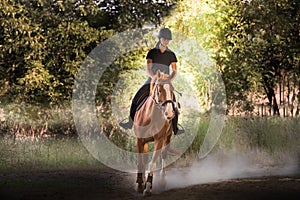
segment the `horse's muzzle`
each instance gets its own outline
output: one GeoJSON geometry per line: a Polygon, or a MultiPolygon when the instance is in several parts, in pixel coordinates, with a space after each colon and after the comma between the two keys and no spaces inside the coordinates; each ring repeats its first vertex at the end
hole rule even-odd
{"type": "Polygon", "coordinates": [[[176,112],[172,111],[172,114],[170,114],[166,111],[164,114],[166,120],[171,120],[175,117],[175,113],[176,112]]]}

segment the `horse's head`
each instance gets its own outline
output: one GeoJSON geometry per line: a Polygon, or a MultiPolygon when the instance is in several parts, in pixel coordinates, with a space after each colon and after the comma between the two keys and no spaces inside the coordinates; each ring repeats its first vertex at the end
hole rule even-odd
{"type": "Polygon", "coordinates": [[[175,108],[174,95],[173,93],[174,89],[169,77],[170,76],[163,73],[158,70],[158,72],[152,78],[151,86],[150,90],[150,94],[158,107],[160,109],[163,111],[164,118],[167,120],[172,120],[175,116],[175,108]]]}

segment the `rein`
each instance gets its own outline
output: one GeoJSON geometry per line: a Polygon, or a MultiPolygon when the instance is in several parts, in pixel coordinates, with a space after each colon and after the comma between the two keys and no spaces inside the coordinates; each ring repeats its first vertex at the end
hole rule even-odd
{"type": "MultiPolygon", "coordinates": [[[[173,100],[166,100],[162,102],[157,102],[155,98],[152,95],[152,100],[153,100],[155,104],[158,108],[159,109],[163,111],[165,110],[164,107],[166,104],[171,103],[172,105],[173,110],[175,110],[176,106],[176,102],[173,100]]],[[[157,86],[159,84],[171,84],[168,82],[163,81],[165,82],[159,82],[155,83],[156,87],[155,86],[155,91],[159,90],[158,89],[157,86]]]]}
{"type": "Polygon", "coordinates": [[[157,102],[152,96],[152,100],[153,100],[155,104],[158,108],[159,109],[163,111],[165,110],[163,106],[167,104],[168,103],[172,103],[173,110],[175,110],[176,104],[176,102],[172,100],[167,100],[163,102],[157,102]]]}

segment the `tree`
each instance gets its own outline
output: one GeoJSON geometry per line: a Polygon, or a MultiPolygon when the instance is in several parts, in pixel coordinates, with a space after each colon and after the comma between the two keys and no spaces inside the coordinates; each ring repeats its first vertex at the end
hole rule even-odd
{"type": "Polygon", "coordinates": [[[105,16],[107,16],[107,20],[105,26],[111,29],[121,31],[130,29],[135,28],[141,28],[146,24],[144,23],[152,24],[156,26],[162,23],[164,17],[168,16],[173,7],[175,7],[177,0],[162,0],[158,1],[148,0],[96,0],[98,6],[105,12],[105,16]]]}
{"type": "MultiPolygon", "coordinates": [[[[1,92],[1,100],[2,102],[15,100],[40,103],[44,104],[57,103],[70,100],[75,76],[82,62],[90,51],[100,43],[116,32],[131,28],[143,26],[146,22],[151,21],[155,26],[159,24],[164,16],[168,14],[175,1],[160,1],[161,3],[150,1],[96,1],[90,0],[86,1],[62,0],[45,1],[41,0],[35,1],[20,0],[16,1],[9,0],[0,2],[0,22],[1,26],[0,31],[0,81],[4,92],[1,92]]],[[[117,76],[121,68],[121,65],[115,65],[115,70],[110,73],[117,73],[107,77],[117,76]]],[[[136,52],[132,58],[136,57],[136,52]]]]}
{"type": "Polygon", "coordinates": [[[247,0],[243,1],[237,0],[233,1],[225,0],[205,1],[183,0],[179,2],[178,13],[173,17],[177,20],[168,22],[173,27],[185,34],[195,38],[199,42],[215,61],[218,68],[221,73],[226,86],[228,104],[231,108],[235,107],[242,111],[252,111],[256,100],[266,97],[274,114],[279,114],[278,101],[275,94],[278,87],[289,77],[289,85],[294,87],[294,99],[300,101],[299,96],[299,67],[299,19],[300,15],[299,10],[299,3],[295,0],[247,0]]]}
{"type": "Polygon", "coordinates": [[[242,110],[251,110],[254,102],[249,97],[255,93],[254,98],[260,98],[260,94],[266,96],[274,114],[279,115],[278,99],[276,99],[275,91],[278,86],[283,80],[284,73],[292,77],[297,77],[292,81],[298,80],[299,74],[294,70],[299,64],[299,52],[297,46],[299,43],[299,37],[298,33],[299,27],[299,3],[294,0],[284,0],[276,1],[272,0],[260,1],[251,0],[253,1],[242,1],[226,2],[226,17],[223,18],[224,28],[220,38],[224,38],[221,49],[218,53],[216,59],[224,71],[223,75],[227,88],[229,100],[231,104],[238,101],[242,110]]]}

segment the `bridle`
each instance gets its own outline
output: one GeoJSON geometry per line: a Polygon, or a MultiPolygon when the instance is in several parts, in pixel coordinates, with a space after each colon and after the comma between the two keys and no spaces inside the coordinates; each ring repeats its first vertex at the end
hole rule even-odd
{"type": "Polygon", "coordinates": [[[153,100],[155,104],[158,108],[159,109],[163,111],[165,111],[165,110],[164,106],[169,103],[173,104],[172,105],[172,108],[175,112],[176,106],[176,102],[172,99],[168,99],[164,101],[157,101],[154,97],[155,94],[159,95],[157,96],[162,95],[159,92],[159,90],[158,86],[160,85],[169,84],[171,87],[171,83],[167,81],[157,81],[155,82],[154,95],[152,95],[152,100],[153,100]]]}

